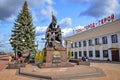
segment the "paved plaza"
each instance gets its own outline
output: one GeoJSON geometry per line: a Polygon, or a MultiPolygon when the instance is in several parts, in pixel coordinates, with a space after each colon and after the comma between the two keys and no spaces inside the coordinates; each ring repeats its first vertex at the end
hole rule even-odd
{"type": "Polygon", "coordinates": [[[64,67],[50,68],[41,68],[41,69],[36,66],[30,65],[30,64],[28,65],[24,68],[22,68],[18,71],[20,71],[20,75],[25,75],[35,77],[47,79],[54,80],[64,80],[68,79],[66,80],[71,79],[82,78],[87,76],[88,77],[92,77],[96,76],[100,77],[101,76],[105,76],[104,72],[100,69],[95,67],[80,65],[76,65],[73,67],[64,67]]]}
{"type": "MultiPolygon", "coordinates": [[[[91,62],[90,68],[91,66],[92,68],[93,69],[89,70],[89,67],[87,71],[86,68],[81,66],[82,65],[76,66],[79,67],[82,71],[80,72],[85,72],[89,71],[88,72],[90,71],[91,73],[95,71],[95,68],[101,69],[103,72],[104,70],[105,76],[98,76],[100,77],[96,76],[90,76],[92,77],[88,76],[74,79],[68,79],[71,80],[120,80],[120,62],[112,62],[110,63],[98,61],[99,62],[91,62]]],[[[18,72],[18,70],[14,69],[5,69],[6,66],[7,65],[5,64],[9,62],[4,59],[0,59],[0,69],[1,67],[0,74],[0,80],[45,80],[47,79],[36,78],[23,75],[19,75],[18,72]]],[[[52,75],[56,73],[53,73],[59,70],[55,69],[53,69],[55,70],[50,72],[52,73],[47,73],[48,75],[52,75]]],[[[29,63],[27,66],[30,70],[31,72],[32,70],[34,74],[33,68],[31,69],[28,67],[31,67],[31,65],[29,63]]],[[[61,70],[60,68],[61,72],[66,70],[68,68],[61,68],[61,70]]],[[[71,73],[75,71],[76,70],[71,69],[71,73]]],[[[37,68],[34,69],[37,71],[37,68]]],[[[48,69],[49,71],[52,69],[48,69]]],[[[36,67],[34,66],[32,66],[32,67],[36,67]]],[[[64,80],[66,80],[65,78],[64,80]]]]}

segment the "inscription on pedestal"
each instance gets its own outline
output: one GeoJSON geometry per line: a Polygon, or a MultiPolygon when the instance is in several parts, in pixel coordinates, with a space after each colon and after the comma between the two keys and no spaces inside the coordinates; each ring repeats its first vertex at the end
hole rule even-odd
{"type": "Polygon", "coordinates": [[[50,63],[54,62],[52,63],[57,62],[66,62],[67,61],[66,54],[66,49],[57,50],[57,51],[52,48],[47,48],[46,51],[46,63],[50,63]]]}
{"type": "Polygon", "coordinates": [[[61,61],[61,56],[59,51],[54,51],[53,54],[53,58],[52,62],[55,63],[60,63],[61,61]]]}

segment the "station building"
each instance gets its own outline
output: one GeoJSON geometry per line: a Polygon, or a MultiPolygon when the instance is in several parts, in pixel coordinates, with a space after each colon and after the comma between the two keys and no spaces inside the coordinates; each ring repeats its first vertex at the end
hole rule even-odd
{"type": "Polygon", "coordinates": [[[90,58],[88,59],[97,60],[105,60],[116,61],[120,61],[120,19],[116,20],[115,20],[109,23],[104,24],[100,26],[89,29],[90,30],[83,31],[79,33],[77,33],[64,39],[66,41],[67,45],[66,44],[67,50],[71,50],[72,52],[72,58],[77,59],[83,57],[81,56],[86,56],[90,58]]]}

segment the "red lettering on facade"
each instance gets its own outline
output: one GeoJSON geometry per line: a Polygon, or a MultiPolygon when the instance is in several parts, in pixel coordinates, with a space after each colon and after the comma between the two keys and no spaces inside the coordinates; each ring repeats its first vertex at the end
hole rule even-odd
{"type": "Polygon", "coordinates": [[[76,32],[80,32],[86,30],[96,27],[96,25],[100,25],[105,23],[108,22],[112,21],[116,18],[115,17],[113,13],[112,15],[107,17],[100,20],[96,23],[93,23],[88,25],[83,28],[77,29],[76,32]]]}
{"type": "Polygon", "coordinates": [[[107,19],[109,22],[111,19],[111,17],[109,15],[107,19]]]}
{"type": "Polygon", "coordinates": [[[113,21],[115,17],[113,13],[111,16],[111,20],[113,21]]]}
{"type": "Polygon", "coordinates": [[[107,20],[107,18],[104,18],[104,24],[107,20]]]}

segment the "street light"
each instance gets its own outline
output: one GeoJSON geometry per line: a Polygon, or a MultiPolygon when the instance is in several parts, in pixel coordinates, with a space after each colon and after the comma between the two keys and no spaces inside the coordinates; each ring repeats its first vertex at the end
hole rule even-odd
{"type": "Polygon", "coordinates": [[[35,47],[38,53],[38,40],[37,43],[35,46],[35,47]]]}

